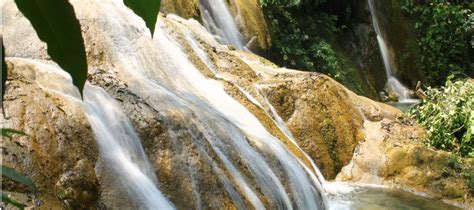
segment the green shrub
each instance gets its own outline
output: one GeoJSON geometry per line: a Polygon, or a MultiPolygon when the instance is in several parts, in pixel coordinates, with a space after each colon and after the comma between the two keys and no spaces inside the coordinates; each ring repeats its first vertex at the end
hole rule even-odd
{"type": "Polygon", "coordinates": [[[429,88],[426,93],[428,98],[422,100],[421,104],[410,110],[410,114],[417,119],[420,124],[427,128],[430,135],[426,142],[429,145],[439,149],[453,152],[462,156],[474,157],[474,80],[470,79],[455,81],[448,80],[443,88],[429,88]]]}
{"type": "Polygon", "coordinates": [[[314,1],[306,0],[291,0],[287,1],[279,0],[260,0],[272,37],[272,48],[268,51],[272,58],[272,60],[281,66],[302,70],[325,73],[345,85],[352,90],[359,94],[365,94],[359,79],[354,79],[359,77],[355,68],[340,52],[336,50],[332,44],[333,39],[340,30],[341,26],[336,23],[338,17],[327,12],[327,4],[331,1],[321,0],[314,1]]]}
{"type": "Polygon", "coordinates": [[[261,0],[261,4],[269,24],[272,37],[272,49],[270,50],[280,63],[282,65],[303,70],[329,73],[341,68],[341,63],[334,50],[331,46],[328,41],[338,30],[335,23],[337,17],[326,13],[318,11],[320,5],[326,1],[313,1],[297,0],[289,1],[267,0],[261,0]]]}
{"type": "Polygon", "coordinates": [[[474,4],[472,1],[464,0],[432,0],[428,1],[412,0],[402,0],[402,8],[415,22],[414,29],[417,35],[417,39],[420,50],[422,67],[430,84],[433,85],[442,85],[445,81],[448,75],[459,73],[472,74],[473,62],[472,55],[472,50],[474,46],[473,30],[474,26],[474,14],[473,16],[474,4]]]}

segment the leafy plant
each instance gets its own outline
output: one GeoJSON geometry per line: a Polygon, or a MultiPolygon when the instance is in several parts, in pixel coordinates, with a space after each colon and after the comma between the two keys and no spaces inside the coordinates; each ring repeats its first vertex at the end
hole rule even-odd
{"type": "Polygon", "coordinates": [[[7,69],[5,61],[5,52],[3,44],[3,37],[1,37],[2,45],[2,71],[2,79],[1,77],[2,82],[1,97],[1,101],[0,105],[2,110],[3,115],[5,116],[4,110],[3,107],[3,101],[5,92],[5,88],[7,76],[7,69]]]}
{"type": "Polygon", "coordinates": [[[420,105],[410,110],[409,113],[418,120],[419,123],[428,129],[430,136],[425,143],[436,148],[456,153],[462,156],[474,157],[474,79],[469,79],[456,81],[448,80],[443,88],[429,88],[426,93],[427,97],[420,105]]]}
{"type": "Polygon", "coordinates": [[[1,128],[1,135],[2,137],[6,137],[10,139],[11,139],[13,134],[19,134],[17,135],[27,136],[27,134],[23,133],[25,132],[15,130],[13,129],[5,128],[1,128]]]}
{"type": "Polygon", "coordinates": [[[261,0],[261,4],[269,24],[272,37],[272,52],[283,61],[279,64],[286,66],[311,71],[316,70],[327,73],[327,70],[335,68],[337,58],[334,51],[331,46],[325,39],[329,39],[338,29],[335,25],[336,17],[323,12],[318,12],[318,6],[326,1],[310,1],[298,0],[288,1],[266,0],[261,0]]]}
{"type": "Polygon", "coordinates": [[[462,73],[473,76],[474,63],[472,52],[474,40],[473,36],[474,18],[473,12],[474,8],[472,1],[462,0],[433,0],[429,1],[407,0],[403,0],[402,5],[402,9],[416,21],[414,27],[417,34],[417,39],[420,50],[422,66],[429,82],[433,85],[442,85],[450,74],[462,73]]]}
{"type": "MultiPolygon", "coordinates": [[[[30,188],[31,190],[36,191],[36,186],[34,182],[29,178],[25,176],[13,169],[2,165],[0,173],[2,177],[6,177],[30,188]]],[[[1,128],[1,136],[4,137],[11,139],[13,134],[14,134],[26,136],[28,135],[23,132],[12,129],[5,128],[1,128]]],[[[8,203],[20,209],[24,209],[25,205],[21,204],[16,201],[9,198],[9,196],[2,192],[0,196],[2,202],[8,203]]]]}
{"type": "Polygon", "coordinates": [[[153,35],[154,30],[158,15],[160,7],[160,0],[124,0],[125,5],[126,5],[145,21],[146,25],[150,30],[152,35],[153,35]]]}
{"type": "Polygon", "coordinates": [[[76,18],[74,10],[67,0],[15,0],[17,6],[23,14],[31,23],[37,33],[38,37],[43,41],[47,43],[47,50],[52,59],[56,62],[66,71],[72,76],[74,85],[82,90],[87,78],[87,63],[84,43],[79,22],[76,18]]]}
{"type": "MultiPolygon", "coordinates": [[[[15,0],[16,5],[23,14],[30,22],[41,40],[47,43],[48,53],[55,62],[71,75],[74,84],[82,92],[83,87],[87,79],[87,64],[86,53],[81,31],[80,23],[76,18],[74,10],[71,4],[66,0],[15,0]]],[[[153,35],[153,33],[160,7],[160,0],[124,0],[125,4],[144,20],[153,35]]],[[[5,91],[5,87],[7,76],[7,71],[5,61],[3,42],[2,43],[2,91],[1,106],[3,112],[3,98],[5,91]]]]}
{"type": "Polygon", "coordinates": [[[346,59],[333,45],[333,38],[340,30],[344,26],[337,26],[338,16],[330,14],[327,9],[331,1],[321,0],[314,1],[306,0],[292,0],[288,1],[278,0],[260,0],[271,34],[272,40],[272,47],[268,51],[275,62],[282,66],[304,70],[324,73],[329,75],[358,93],[363,95],[364,91],[359,80],[355,79],[358,75],[355,69],[346,59]]]}
{"type": "Polygon", "coordinates": [[[2,165],[1,168],[1,174],[3,177],[7,177],[14,181],[15,181],[21,184],[29,187],[30,189],[35,190],[36,190],[36,187],[33,181],[29,178],[21,174],[15,170],[13,169],[2,165]]]}

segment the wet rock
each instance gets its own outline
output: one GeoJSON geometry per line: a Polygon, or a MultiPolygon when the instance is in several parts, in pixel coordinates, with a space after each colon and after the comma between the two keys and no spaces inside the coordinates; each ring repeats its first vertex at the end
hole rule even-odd
{"type": "MultiPolygon", "coordinates": [[[[402,115],[399,110],[357,95],[327,76],[279,68],[269,61],[250,53],[232,50],[217,43],[198,22],[160,16],[159,23],[169,37],[179,43],[192,63],[209,79],[221,84],[228,94],[245,106],[263,125],[269,132],[282,141],[291,152],[310,168],[313,160],[327,178],[332,180],[343,166],[349,164],[340,175],[341,179],[412,187],[422,192],[442,189],[441,197],[449,195],[458,199],[466,187],[456,188],[452,186],[466,184],[458,179],[443,179],[442,167],[449,166],[445,154],[431,151],[423,145],[411,142],[423,136],[424,130],[409,122],[397,123],[396,119],[402,115]],[[208,61],[196,52],[185,32],[189,32],[207,56],[208,61]],[[291,132],[285,132],[286,125],[291,132]]],[[[235,209],[240,207],[226,188],[232,175],[218,159],[218,155],[208,143],[196,144],[196,140],[203,139],[206,134],[186,125],[199,114],[190,110],[179,112],[162,113],[153,107],[154,97],[139,96],[141,80],[133,80],[126,64],[138,60],[159,75],[164,64],[154,57],[161,55],[146,29],[137,25],[142,23],[138,18],[122,22],[116,30],[124,32],[111,37],[105,32],[116,22],[103,17],[103,12],[117,12],[94,7],[95,1],[72,0],[74,7],[82,26],[89,67],[89,82],[103,88],[118,101],[126,114],[131,120],[158,177],[160,190],[180,209],[191,209],[200,206],[211,209],[235,209]],[[129,57],[120,57],[121,50],[128,52],[129,57]],[[130,49],[121,47],[124,42],[131,43],[130,49]],[[169,131],[171,126],[176,132],[169,131]]],[[[107,187],[116,183],[109,176],[107,167],[98,157],[93,136],[81,106],[77,102],[80,96],[63,73],[49,71],[52,67],[26,60],[8,58],[11,71],[5,103],[8,119],[2,125],[25,131],[32,137],[1,141],[6,153],[4,163],[32,177],[40,187],[39,197],[45,206],[80,208],[100,206],[99,199],[109,208],[119,208],[127,205],[127,198],[123,192],[113,192],[107,187]]],[[[45,63],[52,64],[45,55],[45,50],[28,25],[15,31],[15,20],[5,23],[5,33],[7,57],[13,56],[40,59],[45,63]],[[24,31],[29,31],[28,36],[35,43],[31,49],[22,40],[24,31]]],[[[234,152],[230,155],[244,176],[252,176],[239,154],[234,152]]],[[[20,14],[12,12],[12,0],[3,7],[9,9],[4,13],[23,21],[20,14]]],[[[255,191],[266,207],[276,207],[260,191],[255,191]]],[[[225,131],[214,131],[219,140],[226,141],[225,131]]],[[[247,207],[251,205],[247,199],[240,202],[247,207]]],[[[258,186],[253,181],[249,181],[251,187],[258,186]]],[[[245,140],[252,142],[249,135],[245,140]]],[[[270,157],[270,162],[278,162],[270,157]]]]}
{"type": "MultiPolygon", "coordinates": [[[[2,128],[11,128],[25,132],[30,136],[15,136],[11,139],[5,138],[1,141],[3,165],[13,168],[29,177],[36,183],[38,190],[35,203],[30,202],[26,205],[37,205],[41,208],[62,208],[62,206],[70,208],[92,208],[97,204],[99,197],[97,180],[95,176],[93,167],[97,157],[97,150],[93,135],[78,98],[78,92],[72,85],[71,79],[53,70],[55,68],[38,62],[24,59],[7,59],[8,71],[8,83],[5,98],[5,116],[2,115],[2,128]]],[[[3,190],[14,192],[21,188],[7,187],[3,190]]]]}
{"type": "Polygon", "coordinates": [[[264,17],[260,4],[258,0],[238,0],[234,1],[230,1],[230,8],[235,17],[236,22],[242,34],[249,43],[252,39],[256,39],[257,45],[248,45],[252,51],[257,51],[266,50],[270,48],[271,44],[271,38],[268,26],[264,17]]]}

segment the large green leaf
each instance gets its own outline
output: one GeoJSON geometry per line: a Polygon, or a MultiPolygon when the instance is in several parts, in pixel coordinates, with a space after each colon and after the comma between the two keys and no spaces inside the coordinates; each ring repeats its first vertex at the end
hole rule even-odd
{"type": "Polygon", "coordinates": [[[1,69],[2,73],[2,88],[1,97],[1,101],[0,105],[3,113],[4,115],[5,116],[3,104],[3,101],[6,88],[5,88],[7,77],[7,69],[5,61],[5,52],[3,44],[3,37],[0,37],[0,38],[2,41],[2,65],[1,69]]]}
{"type": "Polygon", "coordinates": [[[8,128],[0,128],[1,132],[1,136],[3,137],[7,137],[7,138],[11,139],[13,134],[16,134],[24,136],[28,136],[27,134],[21,131],[16,130],[8,128]]]}
{"type": "Polygon", "coordinates": [[[145,21],[146,25],[150,30],[152,35],[153,35],[154,30],[158,15],[160,7],[160,0],[124,0],[125,5],[126,5],[145,21]]]}
{"type": "Polygon", "coordinates": [[[1,168],[2,169],[1,172],[2,177],[7,177],[17,182],[29,187],[34,190],[36,190],[36,187],[34,182],[29,178],[21,174],[15,170],[13,169],[2,165],[1,168]]]}
{"type": "Polygon", "coordinates": [[[41,40],[47,43],[48,53],[51,57],[57,63],[72,76],[74,85],[82,91],[84,85],[87,78],[87,63],[84,44],[81,32],[80,24],[75,15],[73,8],[67,0],[15,0],[18,7],[25,17],[28,18],[41,40]]]}
{"type": "Polygon", "coordinates": [[[21,210],[23,210],[26,206],[15,201],[9,198],[7,194],[1,193],[0,196],[1,201],[5,203],[8,203],[16,207],[21,210]]]}

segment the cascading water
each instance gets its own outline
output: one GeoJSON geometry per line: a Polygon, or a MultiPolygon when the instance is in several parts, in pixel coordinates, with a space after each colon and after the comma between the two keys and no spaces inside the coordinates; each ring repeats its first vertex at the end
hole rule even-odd
{"type": "MultiPolygon", "coordinates": [[[[100,21],[107,23],[103,30],[102,42],[107,45],[108,51],[114,51],[107,56],[116,66],[121,78],[126,82],[131,91],[160,113],[172,145],[177,148],[185,147],[185,142],[189,142],[199,155],[212,169],[236,206],[243,209],[251,206],[257,209],[268,207],[283,209],[322,209],[325,205],[325,196],[316,174],[306,166],[278,139],[270,134],[256,117],[224,91],[222,85],[206,78],[189,60],[178,44],[167,31],[167,26],[159,21],[154,34],[154,48],[150,48],[145,51],[142,47],[150,43],[143,36],[148,32],[142,20],[136,17],[121,1],[105,2],[100,3],[89,1],[101,16],[100,21]],[[129,24],[136,26],[136,30],[130,30],[129,24]],[[136,44],[136,39],[141,39],[140,44],[136,44]]],[[[193,186],[202,186],[201,180],[195,178],[195,169],[188,159],[179,159],[177,165],[184,166],[182,170],[187,171],[193,186]]],[[[194,187],[196,208],[201,208],[198,189],[194,187]]],[[[119,176],[129,176],[125,173],[119,176]]]]}
{"type": "Polygon", "coordinates": [[[398,97],[400,102],[405,102],[413,100],[410,96],[410,90],[401,83],[395,76],[393,72],[392,68],[394,68],[393,63],[390,57],[388,48],[384,38],[383,37],[378,20],[377,12],[374,4],[372,0],[368,0],[370,10],[374,29],[377,35],[377,39],[379,47],[382,57],[386,73],[387,79],[387,86],[396,93],[398,97]]]}
{"type": "Polygon", "coordinates": [[[88,119],[96,138],[100,151],[100,155],[104,161],[109,173],[107,176],[113,179],[113,185],[108,186],[114,188],[106,190],[117,192],[124,192],[123,196],[127,196],[129,202],[134,202],[134,206],[144,209],[174,209],[173,205],[166,199],[157,187],[158,182],[155,174],[142,147],[140,140],[135,132],[131,123],[120,108],[118,104],[101,88],[86,84],[84,91],[84,100],[88,119]]]}
{"type": "Polygon", "coordinates": [[[218,36],[218,40],[223,44],[230,44],[234,46],[238,49],[244,49],[245,47],[242,41],[242,36],[238,29],[233,17],[227,6],[226,2],[223,0],[200,0],[200,10],[204,25],[209,32],[218,36]]]}

